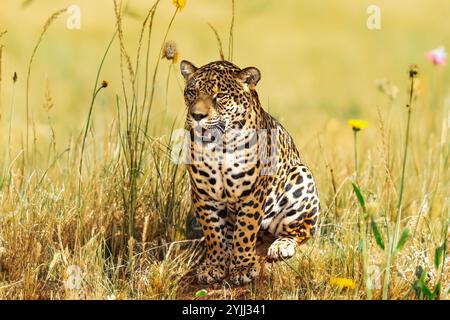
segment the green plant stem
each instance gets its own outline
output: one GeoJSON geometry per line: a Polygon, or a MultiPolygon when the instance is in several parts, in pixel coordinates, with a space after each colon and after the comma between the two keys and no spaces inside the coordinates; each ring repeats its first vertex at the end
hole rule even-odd
{"type": "Polygon", "coordinates": [[[2,94],[2,61],[3,49],[3,45],[0,44],[0,109],[1,111],[2,102],[2,98],[1,100],[2,94]]]}
{"type": "Polygon", "coordinates": [[[358,178],[358,161],[357,144],[357,135],[358,131],[354,129],[353,128],[354,138],[354,153],[355,171],[355,182],[357,182],[358,178]]]}
{"type": "MultiPolygon", "coordinates": [[[[441,268],[439,276],[439,280],[438,283],[439,285],[442,281],[444,277],[444,271],[446,263],[447,249],[447,242],[446,244],[448,232],[450,220],[450,218],[447,222],[446,220],[445,226],[443,229],[443,248],[441,268]]],[[[438,292],[439,298],[438,296],[439,300],[441,298],[440,296],[443,289],[441,288],[442,289],[438,292]]]]}
{"type": "Polygon", "coordinates": [[[229,49],[228,58],[231,63],[233,60],[234,39],[234,32],[235,14],[235,0],[231,0],[232,8],[232,16],[229,34],[229,49]]]}
{"type": "Polygon", "coordinates": [[[9,165],[13,164],[12,163],[12,126],[14,110],[15,100],[15,93],[16,81],[13,81],[12,88],[12,94],[11,101],[9,118],[8,137],[8,145],[9,161],[9,165]]]}
{"type": "Polygon", "coordinates": [[[167,114],[168,108],[168,94],[169,90],[170,78],[171,70],[173,66],[173,63],[170,63],[169,66],[166,80],[165,95],[165,103],[164,114],[164,118],[167,114]]]}
{"type": "Polygon", "coordinates": [[[393,257],[395,253],[395,246],[399,239],[401,219],[403,199],[404,189],[405,174],[406,164],[408,152],[408,144],[409,140],[411,116],[412,110],[412,106],[414,91],[414,77],[412,77],[411,80],[409,95],[409,102],[407,106],[407,123],[403,155],[402,167],[400,183],[398,199],[397,204],[397,212],[394,235],[392,238],[387,255],[386,267],[384,279],[384,284],[382,296],[382,299],[385,300],[388,298],[389,291],[390,273],[390,269],[393,257]]]}
{"type": "Polygon", "coordinates": [[[385,300],[387,299],[389,291],[390,273],[391,260],[392,258],[393,246],[394,241],[391,236],[389,236],[392,232],[388,232],[389,242],[388,249],[386,252],[386,266],[384,274],[383,284],[382,299],[385,300]]]}
{"type": "Polygon", "coordinates": [[[222,43],[219,35],[217,31],[213,26],[214,25],[209,24],[208,25],[211,29],[215,35],[218,45],[220,58],[221,60],[225,60],[224,56],[222,43]]]}
{"type": "Polygon", "coordinates": [[[400,228],[401,218],[403,199],[404,189],[405,173],[408,151],[409,138],[410,130],[410,124],[412,109],[412,105],[414,85],[414,78],[412,78],[411,81],[410,94],[409,99],[409,103],[407,106],[408,111],[407,114],[407,123],[405,139],[403,156],[401,176],[397,208],[396,228],[395,232],[394,243],[397,241],[400,233],[400,228]]]}
{"type": "Polygon", "coordinates": [[[407,124],[405,142],[403,157],[402,169],[400,185],[399,194],[397,205],[397,209],[396,226],[395,232],[394,243],[397,241],[400,233],[400,229],[402,209],[403,202],[404,186],[405,172],[407,156],[408,145],[410,128],[411,111],[411,107],[408,107],[407,122],[407,124]]]}
{"type": "Polygon", "coordinates": [[[399,196],[397,205],[397,209],[400,214],[402,204],[404,189],[405,170],[406,166],[407,154],[409,138],[410,126],[411,112],[411,108],[409,107],[408,106],[407,124],[405,142],[403,157],[402,169],[400,187],[399,196]]]}
{"type": "Polygon", "coordinates": [[[96,79],[94,86],[92,97],[87,118],[85,127],[82,141],[80,158],[79,167],[79,172],[78,195],[78,203],[79,209],[81,202],[81,190],[82,174],[83,160],[87,136],[90,124],[95,100],[97,95],[103,87],[103,86],[98,87],[99,80],[101,71],[107,55],[117,34],[117,30],[111,39],[105,52],[103,56],[97,72],[96,79]]]}
{"type": "Polygon", "coordinates": [[[364,277],[365,287],[367,298],[368,300],[372,300],[373,297],[372,292],[372,283],[370,283],[371,280],[368,273],[369,271],[369,259],[367,247],[367,234],[365,231],[364,235],[365,234],[362,244],[362,249],[363,269],[364,277]]]}

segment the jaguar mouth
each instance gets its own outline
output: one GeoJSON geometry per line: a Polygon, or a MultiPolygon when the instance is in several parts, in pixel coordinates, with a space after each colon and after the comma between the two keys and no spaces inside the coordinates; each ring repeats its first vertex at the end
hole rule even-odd
{"type": "Polygon", "coordinates": [[[195,140],[204,144],[216,143],[221,140],[222,135],[225,130],[225,123],[219,120],[214,123],[208,123],[202,126],[202,125],[191,126],[191,131],[194,136],[194,140],[195,140]]]}

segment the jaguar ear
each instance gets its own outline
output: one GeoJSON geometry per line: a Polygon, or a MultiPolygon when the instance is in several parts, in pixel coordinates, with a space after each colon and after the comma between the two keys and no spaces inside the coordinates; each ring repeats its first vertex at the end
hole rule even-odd
{"type": "Polygon", "coordinates": [[[191,62],[184,60],[182,62],[181,60],[180,67],[181,73],[186,80],[197,70],[197,66],[196,68],[191,62]]]}
{"type": "Polygon", "coordinates": [[[250,89],[254,89],[261,78],[261,74],[259,70],[257,68],[253,67],[250,67],[240,70],[237,75],[237,79],[250,89]]]}

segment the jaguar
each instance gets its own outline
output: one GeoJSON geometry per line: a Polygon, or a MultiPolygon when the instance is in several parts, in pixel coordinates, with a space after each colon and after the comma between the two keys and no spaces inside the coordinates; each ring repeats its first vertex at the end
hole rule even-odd
{"type": "Polygon", "coordinates": [[[290,258],[295,254],[297,246],[311,238],[316,233],[320,207],[317,188],[312,173],[302,161],[293,139],[280,123],[261,107],[256,87],[261,78],[261,72],[255,67],[241,68],[226,60],[211,62],[199,68],[189,61],[183,60],[180,64],[180,71],[185,80],[184,98],[187,107],[186,126],[188,145],[187,152],[192,208],[201,227],[206,245],[206,256],[197,271],[198,282],[210,284],[222,281],[228,277],[236,286],[252,282],[260,274],[260,264],[256,252],[256,245],[262,241],[271,241],[267,251],[267,260],[277,261],[290,258]]]}

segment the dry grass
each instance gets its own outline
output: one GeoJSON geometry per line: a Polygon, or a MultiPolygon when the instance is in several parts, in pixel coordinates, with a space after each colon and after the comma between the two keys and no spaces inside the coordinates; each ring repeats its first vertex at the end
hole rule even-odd
{"type": "MultiPolygon", "coordinates": [[[[448,243],[450,173],[448,169],[450,110],[443,97],[448,94],[443,87],[450,82],[438,70],[426,69],[419,76],[425,80],[433,74],[435,82],[421,91],[413,105],[409,153],[405,168],[406,175],[400,222],[397,208],[402,167],[407,97],[401,94],[395,99],[384,91],[379,94],[376,119],[369,123],[369,128],[358,133],[359,144],[358,187],[364,199],[363,207],[352,186],[354,171],[351,129],[342,122],[330,121],[306,127],[315,131],[301,142],[303,157],[316,175],[322,204],[320,232],[290,260],[278,263],[265,263],[263,246],[259,250],[263,266],[261,277],[249,286],[235,288],[226,282],[208,287],[197,285],[194,280],[195,267],[203,255],[202,242],[194,239],[196,234],[190,214],[189,186],[185,169],[169,160],[175,142],[148,121],[159,122],[173,129],[179,122],[164,118],[154,109],[159,101],[154,95],[179,86],[178,79],[161,81],[157,74],[161,63],[170,63],[159,58],[179,10],[169,12],[160,36],[153,39],[154,18],[159,2],[148,9],[139,24],[140,32],[135,56],[128,47],[126,26],[120,1],[115,1],[114,12],[118,37],[114,40],[116,45],[103,57],[115,63],[99,67],[90,106],[83,108],[83,115],[89,111],[85,126],[67,140],[60,137],[61,131],[53,127],[52,111],[59,106],[47,81],[44,94],[46,108],[37,103],[46,115],[51,133],[48,143],[32,143],[29,149],[33,162],[28,161],[27,138],[13,123],[13,115],[29,103],[15,106],[15,80],[9,102],[10,110],[1,112],[13,137],[4,148],[0,181],[0,299],[193,299],[196,291],[206,289],[208,299],[354,299],[381,298],[398,299],[430,298],[438,282],[442,289],[433,298],[448,299],[450,286],[450,259],[443,244],[448,243]],[[108,91],[99,81],[104,74],[111,74],[107,67],[122,76],[112,99],[107,125],[101,126],[93,120],[94,108],[108,91]],[[395,255],[393,250],[397,244],[396,222],[400,231],[407,229],[411,232],[403,247],[395,255]],[[336,285],[332,278],[352,279],[354,286],[347,287],[336,285]],[[379,244],[380,236],[385,246],[384,251],[379,244]]],[[[239,32],[233,18],[229,34],[229,56],[239,56],[240,46],[232,43],[239,32]]],[[[276,115],[292,115],[296,110],[275,109],[276,115]]],[[[50,24],[45,24],[44,32],[50,32],[50,24]]],[[[30,99],[30,109],[35,108],[34,100],[30,99]]],[[[397,77],[407,79],[406,71],[397,77]]],[[[295,126],[288,120],[287,128],[295,126]]],[[[24,97],[32,93],[25,90],[24,97]]]]}

